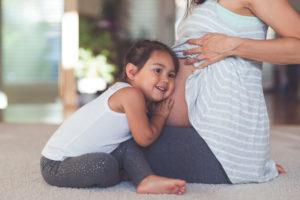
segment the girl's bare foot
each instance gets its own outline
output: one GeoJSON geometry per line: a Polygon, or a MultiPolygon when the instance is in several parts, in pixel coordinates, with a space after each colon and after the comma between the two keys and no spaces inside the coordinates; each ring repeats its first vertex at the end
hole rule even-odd
{"type": "Polygon", "coordinates": [[[184,180],[167,178],[154,175],[149,175],[141,181],[141,182],[137,187],[137,193],[144,194],[176,194],[181,195],[185,193],[186,192],[186,188],[185,186],[186,182],[184,180]]]}
{"type": "Polygon", "coordinates": [[[279,174],[286,174],[286,172],[284,168],[282,168],[284,167],[278,164],[276,164],[276,167],[279,174]]]}

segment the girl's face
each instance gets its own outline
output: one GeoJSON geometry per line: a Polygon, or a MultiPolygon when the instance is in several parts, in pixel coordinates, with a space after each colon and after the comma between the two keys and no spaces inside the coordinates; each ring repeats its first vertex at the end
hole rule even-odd
{"type": "Polygon", "coordinates": [[[133,83],[133,85],[141,90],[145,96],[146,100],[153,102],[158,102],[163,100],[169,97],[173,93],[175,85],[175,80],[176,74],[175,69],[172,58],[168,53],[161,51],[154,51],[143,67],[136,73],[133,83]]]}

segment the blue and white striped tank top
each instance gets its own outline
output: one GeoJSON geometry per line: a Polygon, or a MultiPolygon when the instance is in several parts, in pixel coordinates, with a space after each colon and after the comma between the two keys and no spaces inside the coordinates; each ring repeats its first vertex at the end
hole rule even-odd
{"type": "MultiPolygon", "coordinates": [[[[262,63],[237,57],[230,57],[210,65],[206,69],[197,70],[189,76],[186,82],[186,91],[185,96],[187,103],[190,122],[197,131],[206,142],[223,167],[232,183],[264,182],[274,178],[278,175],[275,164],[269,157],[269,121],[263,93],[262,82],[262,63]]],[[[206,2],[194,8],[190,14],[181,22],[177,30],[179,39],[175,45],[174,51],[177,53],[178,57],[182,57],[182,51],[191,47],[191,45],[185,44],[186,40],[193,38],[197,38],[207,33],[221,33],[232,36],[255,39],[265,39],[266,35],[267,26],[257,18],[252,16],[242,16],[232,12],[222,6],[215,0],[207,0],[206,2]]]]}

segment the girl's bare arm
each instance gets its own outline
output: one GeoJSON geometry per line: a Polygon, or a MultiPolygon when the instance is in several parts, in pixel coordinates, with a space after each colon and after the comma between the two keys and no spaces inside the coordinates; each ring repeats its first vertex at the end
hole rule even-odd
{"type": "Polygon", "coordinates": [[[155,110],[152,117],[150,121],[147,116],[147,110],[146,106],[145,99],[141,91],[135,88],[126,88],[127,91],[124,91],[124,94],[122,98],[122,105],[128,120],[130,130],[135,141],[141,146],[146,147],[152,143],[158,138],[168,116],[170,111],[173,104],[173,101],[170,99],[161,102],[155,110]]]}

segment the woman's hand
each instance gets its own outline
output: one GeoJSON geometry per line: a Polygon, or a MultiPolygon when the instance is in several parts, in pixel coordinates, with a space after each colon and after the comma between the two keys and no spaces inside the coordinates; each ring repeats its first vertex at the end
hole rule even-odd
{"type": "Polygon", "coordinates": [[[276,164],[276,167],[279,174],[285,174],[286,172],[282,166],[278,164],[276,164]]]}
{"type": "Polygon", "coordinates": [[[190,49],[185,51],[185,55],[196,54],[198,54],[197,58],[186,60],[185,64],[193,64],[196,62],[203,61],[203,63],[199,66],[202,67],[202,68],[221,60],[229,56],[233,55],[232,52],[235,49],[241,44],[242,40],[241,38],[233,37],[222,34],[216,33],[210,33],[200,38],[187,40],[189,44],[197,45],[198,47],[190,49]]]}

